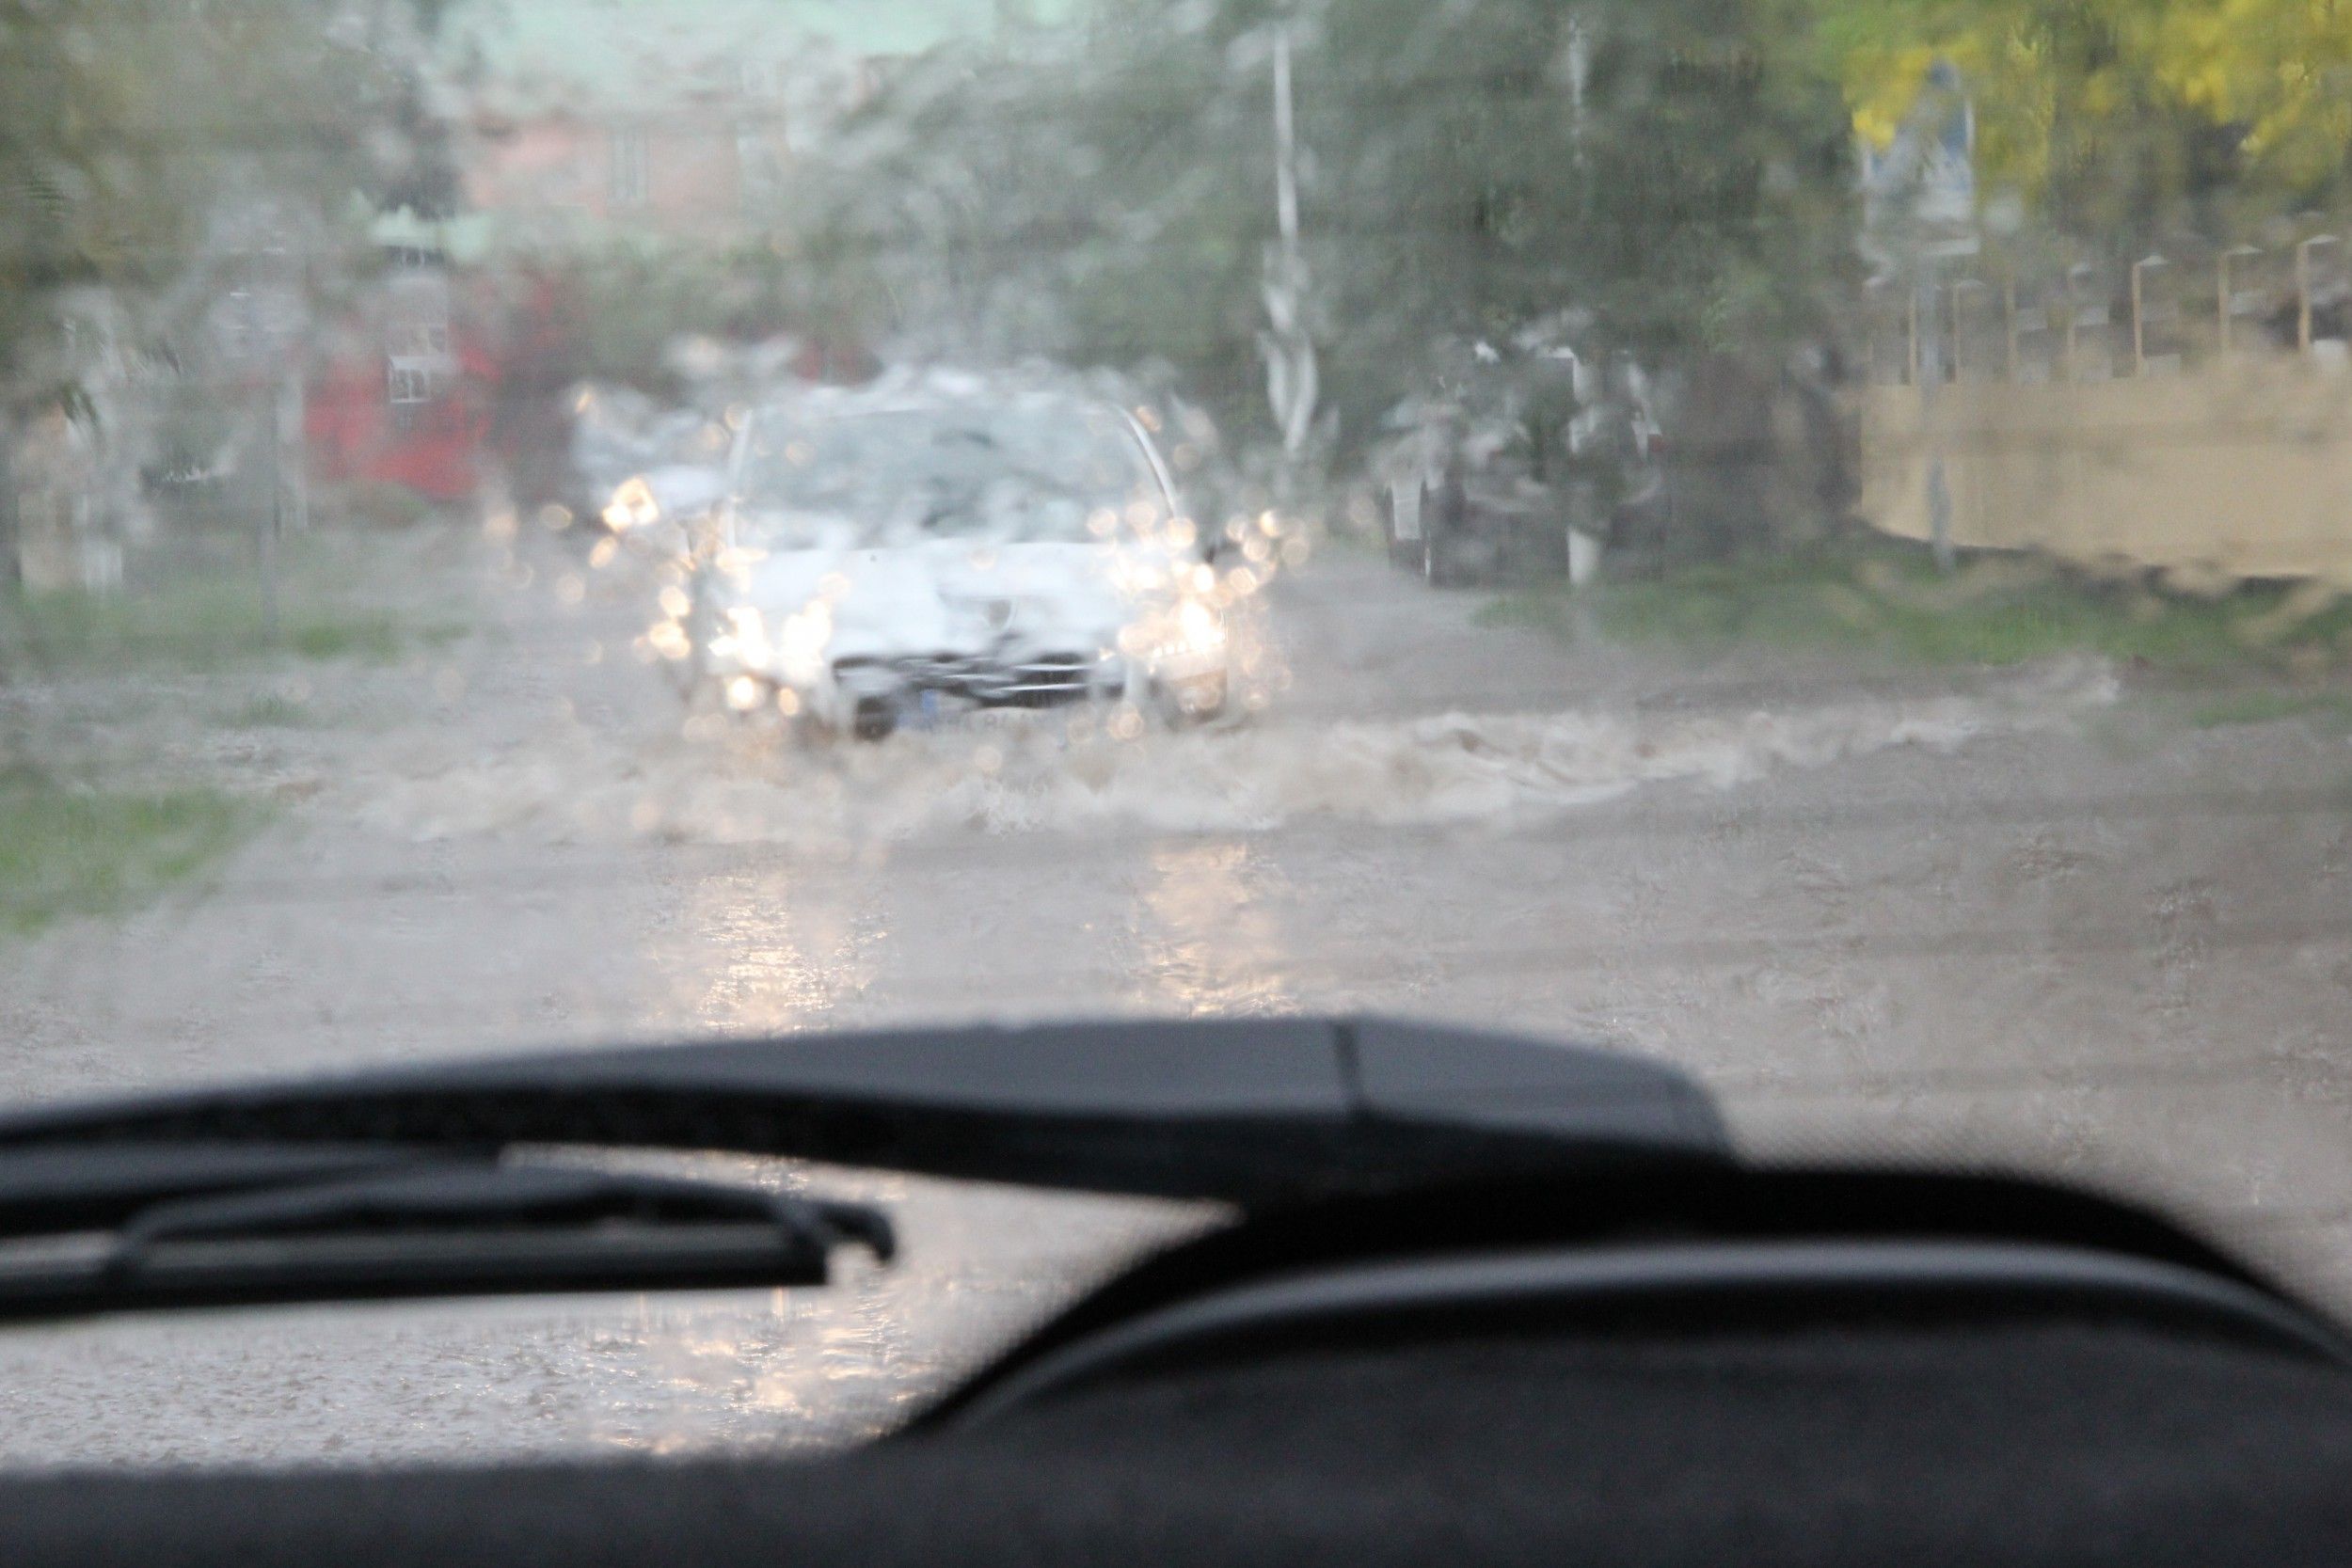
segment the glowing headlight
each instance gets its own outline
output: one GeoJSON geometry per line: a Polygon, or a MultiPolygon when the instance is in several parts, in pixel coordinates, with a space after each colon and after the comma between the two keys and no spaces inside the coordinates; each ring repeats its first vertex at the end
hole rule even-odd
{"type": "Polygon", "coordinates": [[[773,652],[761,613],[756,607],[740,606],[730,608],[726,613],[731,631],[731,641],[735,653],[748,668],[766,669],[773,660],[773,652]]]}
{"type": "Polygon", "coordinates": [[[1223,645],[1225,639],[1225,630],[1220,617],[1208,606],[1195,599],[1186,599],[1179,607],[1176,618],[1177,641],[1181,647],[1190,651],[1208,652],[1223,645]]]}
{"type": "Polygon", "coordinates": [[[630,477],[617,488],[610,504],[605,507],[601,515],[606,524],[617,533],[646,527],[660,520],[660,508],[650,487],[643,477],[630,477]]]}
{"type": "Polygon", "coordinates": [[[1120,634],[1120,646],[1124,653],[1144,655],[1153,665],[1194,665],[1218,657],[1228,639],[1221,616],[1213,605],[1189,597],[1120,634]]]}
{"type": "Polygon", "coordinates": [[[811,685],[823,675],[826,653],[834,630],[831,605],[820,597],[810,601],[801,610],[786,619],[776,632],[774,642],[778,673],[786,680],[798,685],[811,685]]]}

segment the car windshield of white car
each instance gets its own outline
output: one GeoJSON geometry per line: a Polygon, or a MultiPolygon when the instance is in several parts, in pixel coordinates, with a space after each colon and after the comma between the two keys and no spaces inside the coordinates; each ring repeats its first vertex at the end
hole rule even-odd
{"type": "Polygon", "coordinates": [[[749,542],[772,546],[840,542],[865,546],[908,544],[937,537],[1078,543],[1109,538],[1130,525],[1132,508],[1156,509],[1152,475],[1143,453],[1114,415],[1058,404],[1037,407],[891,410],[816,420],[773,419],[755,433],[743,490],[749,542]]]}

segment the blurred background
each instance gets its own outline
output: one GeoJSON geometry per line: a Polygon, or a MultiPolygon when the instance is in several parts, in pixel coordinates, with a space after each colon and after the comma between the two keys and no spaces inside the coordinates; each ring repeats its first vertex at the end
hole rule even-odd
{"type": "MultiPolygon", "coordinates": [[[[0,0],[0,1091],[17,1101],[495,1050],[977,1018],[1376,1009],[1611,1042],[1688,1066],[1756,1150],[2026,1166],[2160,1200],[2340,1310],[2352,1302],[2352,11],[2244,0],[0,0]],[[1076,484],[1014,448],[1105,433],[1137,498],[1046,538],[927,511],[809,524],[757,477],[826,467],[834,421],[914,412],[985,458],[973,483],[1076,484]],[[1041,603],[1064,618],[1113,578],[1134,620],[1009,653],[1041,603]]],[[[0,1342],[0,1453],[11,1463],[133,1463],[818,1444],[875,1429],[961,1364],[1190,1216],[886,1186],[911,1237],[900,1271],[805,1298],[337,1316],[50,1330],[0,1342]]],[[[852,478],[926,473],[914,451],[850,445],[852,478]]]]}

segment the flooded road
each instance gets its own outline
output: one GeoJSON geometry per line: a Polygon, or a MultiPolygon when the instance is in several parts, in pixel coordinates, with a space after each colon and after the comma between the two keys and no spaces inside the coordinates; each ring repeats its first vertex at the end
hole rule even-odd
{"type": "MultiPolygon", "coordinates": [[[[1684,1064],[1716,1087],[1743,1143],[1774,1153],[1914,1154],[2024,1164],[2155,1194],[2339,1304],[2352,1300],[2352,831],[2341,804],[2346,747],[2295,725],[2190,730],[2094,664],[1963,673],[1659,658],[1477,625],[1478,595],[1434,594],[1373,559],[1329,550],[1263,603],[1264,709],[1231,727],[1124,740],[1057,719],[810,749],[683,710],[660,671],[631,657],[643,585],[586,571],[571,540],[528,536],[511,553],[454,551],[452,569],[487,573],[480,634],[390,670],[314,678],[335,722],[206,747],[210,767],[286,806],[215,883],[123,922],[73,924],[0,952],[0,1091],[19,1101],[243,1074],[686,1036],[1077,1015],[1382,1011],[1615,1043],[1684,1064]]],[[[1183,1211],[768,1172],[897,1200],[909,1243],[900,1267],[788,1298],[539,1303],[116,1324],[10,1335],[0,1344],[0,1458],[9,1463],[299,1460],[822,1443],[871,1429],[1128,1254],[1204,1219],[1183,1211]]]]}

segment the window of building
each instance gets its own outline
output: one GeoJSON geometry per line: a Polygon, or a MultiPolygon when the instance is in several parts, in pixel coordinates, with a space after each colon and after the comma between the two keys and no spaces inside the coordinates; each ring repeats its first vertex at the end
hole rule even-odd
{"type": "Polygon", "coordinates": [[[392,422],[396,431],[406,432],[414,428],[421,412],[435,400],[438,389],[437,365],[431,360],[421,360],[404,356],[393,356],[388,360],[388,401],[392,422]]]}

